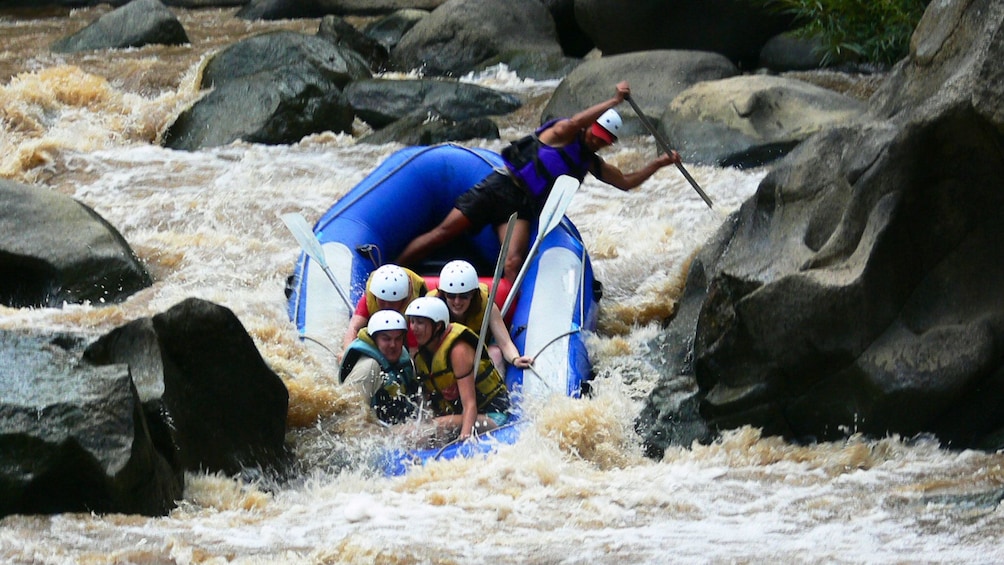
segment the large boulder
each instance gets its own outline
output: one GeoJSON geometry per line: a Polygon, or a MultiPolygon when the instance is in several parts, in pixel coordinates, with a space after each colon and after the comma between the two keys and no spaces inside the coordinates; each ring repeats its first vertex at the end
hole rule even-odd
{"type": "Polygon", "coordinates": [[[397,11],[375,20],[366,25],[363,29],[364,34],[379,43],[390,53],[404,35],[409,30],[419,21],[430,14],[427,10],[407,9],[397,11]]]}
{"type": "Polygon", "coordinates": [[[176,467],[170,442],[150,429],[127,364],[96,367],[79,362],[84,337],[65,334],[52,335],[30,332],[0,330],[0,439],[0,517],[12,514],[44,514],[68,512],[133,513],[155,516],[166,514],[183,495],[183,473],[176,467]]]}
{"type": "Polygon", "coordinates": [[[164,133],[162,142],[165,147],[188,150],[224,145],[237,140],[270,144],[295,143],[307,135],[325,131],[350,132],[354,116],[341,90],[350,81],[371,76],[367,62],[357,53],[343,49],[320,37],[285,31],[278,31],[255,36],[236,43],[213,56],[203,70],[202,86],[214,89],[181,114],[164,133]]]}
{"type": "Polygon", "coordinates": [[[824,46],[821,38],[805,38],[797,36],[794,32],[785,32],[777,35],[766,42],[760,52],[758,63],[758,67],[776,72],[795,71],[804,71],[818,69],[827,65],[824,59],[824,46]]]}
{"type": "Polygon", "coordinates": [[[695,438],[679,437],[676,422],[694,415],[681,412],[680,379],[695,381],[701,417],[714,430],[751,424],[767,433],[802,439],[837,439],[853,432],[874,435],[931,433],[951,447],[1004,448],[1004,313],[1004,264],[999,259],[1004,226],[996,216],[1004,207],[1004,70],[1004,3],[1000,0],[957,0],[931,4],[914,34],[910,53],[870,101],[870,123],[824,131],[808,139],[766,176],[755,195],[733,214],[693,262],[677,316],[653,346],[665,371],[637,422],[652,455],[658,455],[672,440],[686,445],[695,438]]]}
{"type": "Polygon", "coordinates": [[[442,115],[434,109],[420,109],[395,121],[390,125],[360,139],[359,143],[384,144],[395,142],[405,145],[416,145],[429,146],[441,143],[466,141],[473,139],[500,139],[499,129],[489,118],[479,117],[457,120],[442,115]]]}
{"type": "MultiPolygon", "coordinates": [[[[21,15],[31,15],[36,13],[45,16],[52,7],[71,8],[76,8],[106,4],[114,7],[118,7],[127,4],[130,0],[3,0],[3,8],[17,9],[21,15]]],[[[186,8],[232,7],[246,4],[247,0],[164,0],[163,3],[167,6],[186,8]]]]}
{"type": "Polygon", "coordinates": [[[540,0],[548,9],[554,21],[560,44],[564,53],[570,56],[579,58],[584,57],[595,48],[595,43],[580,27],[575,16],[575,0],[540,0]]]}
{"type": "Polygon", "coordinates": [[[120,233],[92,209],[71,198],[43,187],[35,187],[0,179],[0,304],[12,307],[60,307],[64,302],[73,303],[91,302],[97,304],[119,302],[136,292],[153,284],[150,275],[120,233]]]}
{"type": "Polygon", "coordinates": [[[238,140],[275,145],[294,143],[308,135],[325,131],[345,132],[351,130],[353,115],[343,95],[335,84],[314,73],[300,69],[266,71],[226,83],[216,88],[190,108],[184,111],[166,131],[163,138],[163,145],[171,149],[190,150],[226,145],[238,140]]]}
{"type": "Polygon", "coordinates": [[[320,37],[340,47],[359,54],[368,64],[369,69],[373,71],[380,71],[386,68],[389,56],[389,49],[375,39],[365,34],[342,18],[334,15],[327,15],[321,21],[317,34],[320,37]]]}
{"type": "Polygon", "coordinates": [[[788,15],[773,13],[763,6],[746,0],[634,0],[630,2],[612,2],[608,0],[575,0],[575,14],[580,27],[605,55],[651,50],[687,50],[708,51],[722,54],[744,69],[755,68],[762,48],[770,38],[791,28],[792,18],[788,15]]]}
{"type": "Polygon", "coordinates": [[[128,364],[133,370],[139,395],[150,414],[159,414],[160,424],[174,446],[179,466],[185,470],[237,474],[246,468],[255,467],[270,471],[280,471],[286,467],[288,454],[285,444],[288,392],[280,378],[268,367],[241,323],[230,309],[192,297],[151,318],[138,319],[116,329],[95,341],[85,350],[84,359],[96,365],[128,364]]]}
{"type": "Polygon", "coordinates": [[[522,104],[518,97],[476,85],[454,81],[433,79],[394,80],[370,79],[357,81],[345,88],[345,94],[355,114],[376,129],[382,128],[407,115],[432,110],[454,121],[459,121],[491,115],[503,115],[517,110],[522,104]]]}
{"type": "Polygon", "coordinates": [[[154,44],[176,45],[190,43],[182,25],[169,9],[159,0],[132,0],[131,2],[102,16],[81,30],[54,43],[50,49],[55,52],[73,52],[104,49],[121,49],[154,44]]]}
{"type": "Polygon", "coordinates": [[[781,158],[797,145],[811,135],[828,128],[851,125],[866,112],[866,104],[852,97],[795,79],[763,75],[745,75],[714,81],[707,81],[696,84],[677,95],[660,119],[662,133],[672,147],[678,150],[685,161],[718,166],[757,167],[781,158]]]}
{"type": "Polygon", "coordinates": [[[419,21],[404,35],[391,54],[391,67],[404,71],[419,70],[428,76],[460,76],[483,67],[484,63],[501,55],[527,52],[563,55],[551,15],[539,0],[449,0],[419,21]]]}
{"type": "Polygon", "coordinates": [[[265,71],[297,69],[315,74],[332,83],[338,88],[342,88],[351,81],[371,76],[367,62],[360,54],[340,47],[321,37],[289,31],[274,31],[250,37],[237,42],[214,54],[203,68],[200,83],[202,88],[216,87],[224,83],[252,76],[265,71]]]}
{"type": "MultiPolygon", "coordinates": [[[[541,123],[554,118],[569,117],[582,110],[613,97],[617,82],[629,81],[633,100],[654,124],[678,94],[699,82],[728,78],[739,74],[738,68],[722,55],[705,52],[671,51],[648,51],[607,57],[585,61],[568,74],[555,90],[542,112],[541,123]]],[[[641,134],[647,132],[639,119],[626,104],[618,110],[624,122],[622,131],[624,136],[641,134]]]]}
{"type": "Polygon", "coordinates": [[[322,17],[326,15],[383,15],[399,10],[412,9],[431,10],[442,4],[446,0],[250,0],[235,16],[248,20],[269,20],[322,17]]]}

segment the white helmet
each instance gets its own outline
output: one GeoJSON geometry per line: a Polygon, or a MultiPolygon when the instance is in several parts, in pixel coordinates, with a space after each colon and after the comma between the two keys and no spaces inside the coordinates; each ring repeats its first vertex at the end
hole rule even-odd
{"type": "Polygon", "coordinates": [[[380,267],[373,272],[371,276],[370,291],[378,298],[390,302],[396,302],[404,299],[408,297],[410,288],[410,283],[409,278],[404,269],[399,266],[388,264],[380,267]]]}
{"type": "Polygon", "coordinates": [[[618,113],[612,108],[606,111],[599,117],[595,123],[599,128],[594,127],[592,132],[605,140],[609,143],[613,143],[617,138],[622,127],[622,120],[618,113]],[[609,137],[603,135],[604,131],[609,137]],[[596,131],[600,129],[603,131],[596,131]]]}
{"type": "Polygon", "coordinates": [[[368,322],[367,331],[370,336],[374,336],[377,332],[395,330],[407,330],[407,324],[403,315],[394,310],[381,310],[372,315],[368,322]]]}
{"type": "Polygon", "coordinates": [[[446,264],[441,271],[439,281],[438,288],[443,292],[454,294],[462,294],[479,288],[479,283],[478,275],[475,268],[469,262],[462,260],[454,260],[446,264]]]}
{"type": "Polygon", "coordinates": [[[422,317],[430,319],[436,322],[442,322],[444,326],[448,324],[450,315],[446,303],[438,298],[426,296],[413,300],[408,306],[404,315],[411,317],[422,317]]]}

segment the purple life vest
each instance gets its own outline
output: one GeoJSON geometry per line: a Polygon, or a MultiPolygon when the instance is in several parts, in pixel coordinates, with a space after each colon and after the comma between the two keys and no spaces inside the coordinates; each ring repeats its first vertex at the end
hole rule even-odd
{"type": "Polygon", "coordinates": [[[578,135],[573,141],[562,147],[553,147],[540,142],[538,135],[559,120],[555,119],[544,124],[532,134],[514,142],[501,153],[511,173],[527,188],[536,201],[541,202],[546,198],[555,180],[562,175],[570,175],[581,182],[597,160],[596,155],[586,147],[582,135],[578,135]]]}

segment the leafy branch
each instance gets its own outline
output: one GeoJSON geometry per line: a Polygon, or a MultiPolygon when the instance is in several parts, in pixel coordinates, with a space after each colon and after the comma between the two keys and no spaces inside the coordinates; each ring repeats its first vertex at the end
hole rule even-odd
{"type": "Polygon", "coordinates": [[[754,4],[759,4],[774,12],[794,16],[797,25],[802,25],[793,32],[798,37],[815,39],[821,44],[823,64],[851,61],[892,64],[908,54],[910,38],[930,0],[751,0],[754,4]]]}

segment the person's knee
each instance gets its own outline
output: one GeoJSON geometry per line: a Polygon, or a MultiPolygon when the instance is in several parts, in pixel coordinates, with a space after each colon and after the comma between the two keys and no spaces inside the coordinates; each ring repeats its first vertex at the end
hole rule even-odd
{"type": "Polygon", "coordinates": [[[510,253],[505,259],[504,268],[507,275],[506,278],[511,282],[522,266],[524,259],[522,255],[510,253]]]}

